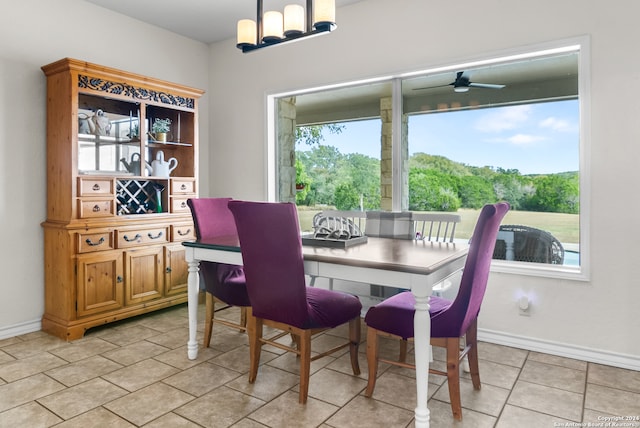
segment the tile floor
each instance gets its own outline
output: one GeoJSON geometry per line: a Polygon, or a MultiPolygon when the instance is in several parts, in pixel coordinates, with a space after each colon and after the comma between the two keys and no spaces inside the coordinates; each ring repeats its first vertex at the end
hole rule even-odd
{"type": "MultiPolygon", "coordinates": [[[[308,404],[298,405],[296,358],[276,348],[265,348],[257,381],[252,385],[247,382],[248,352],[246,336],[216,324],[211,348],[200,350],[197,361],[189,361],[186,356],[186,342],[188,335],[187,309],[185,305],[88,331],[83,339],[68,344],[41,331],[0,341],[0,427],[173,427],[412,427],[415,387],[412,371],[382,364],[373,400],[363,397],[367,376],[365,346],[361,347],[361,376],[352,376],[348,355],[325,357],[313,363],[308,404]]],[[[455,422],[451,417],[446,380],[433,374],[430,378],[431,427],[526,427],[605,426],[602,417],[640,417],[640,372],[616,368],[486,343],[480,343],[482,390],[474,392],[468,375],[463,373],[462,386],[463,422],[455,422]]],[[[329,346],[336,336],[345,336],[345,329],[335,329],[314,340],[315,349],[329,346]]],[[[237,317],[237,308],[219,311],[218,316],[237,317]]],[[[443,354],[436,348],[434,365],[442,366],[443,354]]],[[[395,352],[395,343],[387,341],[382,352],[395,352]]],[[[640,421],[618,421],[619,425],[640,427],[640,421]]],[[[200,321],[205,310],[200,306],[200,321]]]]}

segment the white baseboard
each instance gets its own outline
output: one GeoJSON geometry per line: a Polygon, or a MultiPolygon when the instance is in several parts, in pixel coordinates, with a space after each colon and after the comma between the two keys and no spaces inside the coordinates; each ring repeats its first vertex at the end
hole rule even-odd
{"type": "MultiPolygon", "coordinates": [[[[478,329],[478,339],[486,342],[554,355],[611,366],[640,371],[640,357],[636,356],[593,349],[534,338],[521,336],[502,332],[484,329],[478,329]]],[[[41,330],[41,320],[40,319],[0,328],[0,340],[34,332],[41,330]]]]}
{"type": "Polygon", "coordinates": [[[580,360],[590,362],[633,370],[640,371],[640,357],[632,355],[611,352],[603,350],[592,349],[584,347],[511,334],[502,332],[483,329],[478,329],[478,340],[496,344],[508,346],[580,360]]]}
{"type": "Polygon", "coordinates": [[[36,319],[38,320],[29,321],[22,323],[4,327],[0,327],[0,340],[6,339],[17,336],[38,331],[42,329],[41,319],[36,319]]]}

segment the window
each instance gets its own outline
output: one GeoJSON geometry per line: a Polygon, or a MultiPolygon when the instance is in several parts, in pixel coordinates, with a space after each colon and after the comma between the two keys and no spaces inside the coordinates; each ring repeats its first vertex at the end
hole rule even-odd
{"type": "MultiPolygon", "coordinates": [[[[301,205],[314,205],[313,198],[320,188],[335,195],[332,205],[341,204],[340,209],[353,208],[424,211],[456,211],[463,216],[463,224],[456,236],[466,240],[471,234],[479,209],[485,203],[506,199],[514,207],[502,225],[525,226],[517,229],[505,227],[495,257],[509,259],[494,263],[494,269],[581,279],[587,278],[586,213],[580,207],[586,207],[588,170],[585,157],[588,134],[585,130],[586,98],[585,90],[586,40],[574,40],[554,47],[487,60],[455,65],[336,88],[273,96],[278,126],[278,189],[273,199],[296,200],[301,205]],[[554,249],[529,249],[527,253],[518,250],[528,246],[527,235],[535,232],[539,242],[543,233],[554,249]],[[295,141],[295,129],[316,129],[316,139],[307,145],[295,141]],[[295,189],[295,181],[302,171],[306,175],[308,183],[304,199],[295,189]],[[322,156],[332,156],[335,163],[325,166],[322,177],[315,166],[330,159],[322,156]],[[376,174],[364,177],[356,168],[376,174]],[[283,165],[293,151],[292,165],[283,165]],[[377,180],[377,192],[371,191],[371,182],[377,180]],[[554,256],[541,257],[545,251],[555,251],[554,256]],[[286,111],[290,122],[282,121],[286,111]]],[[[326,197],[316,199],[331,206],[326,197]]]]}

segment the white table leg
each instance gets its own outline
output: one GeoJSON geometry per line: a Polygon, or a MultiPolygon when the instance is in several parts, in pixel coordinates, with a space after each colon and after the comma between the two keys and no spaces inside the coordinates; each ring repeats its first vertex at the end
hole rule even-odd
{"type": "Polygon", "coordinates": [[[413,291],[416,299],[414,321],[414,342],[416,373],[417,399],[417,406],[415,409],[415,427],[420,428],[429,428],[430,424],[430,412],[427,406],[428,396],[428,381],[430,354],[430,340],[431,330],[429,310],[429,295],[423,295],[420,296],[416,295],[417,291],[413,291]]]}
{"type": "Polygon", "coordinates": [[[189,338],[187,346],[188,357],[191,361],[197,359],[198,349],[197,337],[198,313],[199,276],[199,260],[195,260],[193,257],[193,250],[190,248],[186,248],[186,257],[188,264],[188,305],[189,327],[189,338]]]}
{"type": "Polygon", "coordinates": [[[465,356],[462,362],[462,368],[465,373],[470,373],[470,367],[467,356],[465,356]]]}

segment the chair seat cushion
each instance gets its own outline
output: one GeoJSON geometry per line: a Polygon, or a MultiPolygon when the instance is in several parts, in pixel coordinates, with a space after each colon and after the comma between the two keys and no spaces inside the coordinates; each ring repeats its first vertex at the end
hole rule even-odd
{"type": "MultiPolygon", "coordinates": [[[[378,330],[396,335],[406,339],[414,337],[414,327],[415,299],[412,293],[407,291],[395,295],[372,307],[368,310],[364,320],[368,327],[372,327],[378,330]]],[[[430,316],[432,320],[439,314],[451,307],[452,301],[435,296],[431,296],[429,301],[430,305],[430,316]]],[[[432,323],[432,337],[439,337],[436,323],[432,323]]]]}
{"type": "Polygon", "coordinates": [[[362,305],[357,297],[346,293],[314,287],[306,287],[308,314],[309,314],[308,321],[300,328],[332,328],[343,324],[356,317],[360,316],[362,305]]]}
{"type": "Polygon", "coordinates": [[[201,274],[204,275],[206,291],[227,304],[234,306],[250,306],[249,298],[247,293],[245,277],[243,267],[235,265],[207,262],[201,262],[200,266],[201,274]]]}

